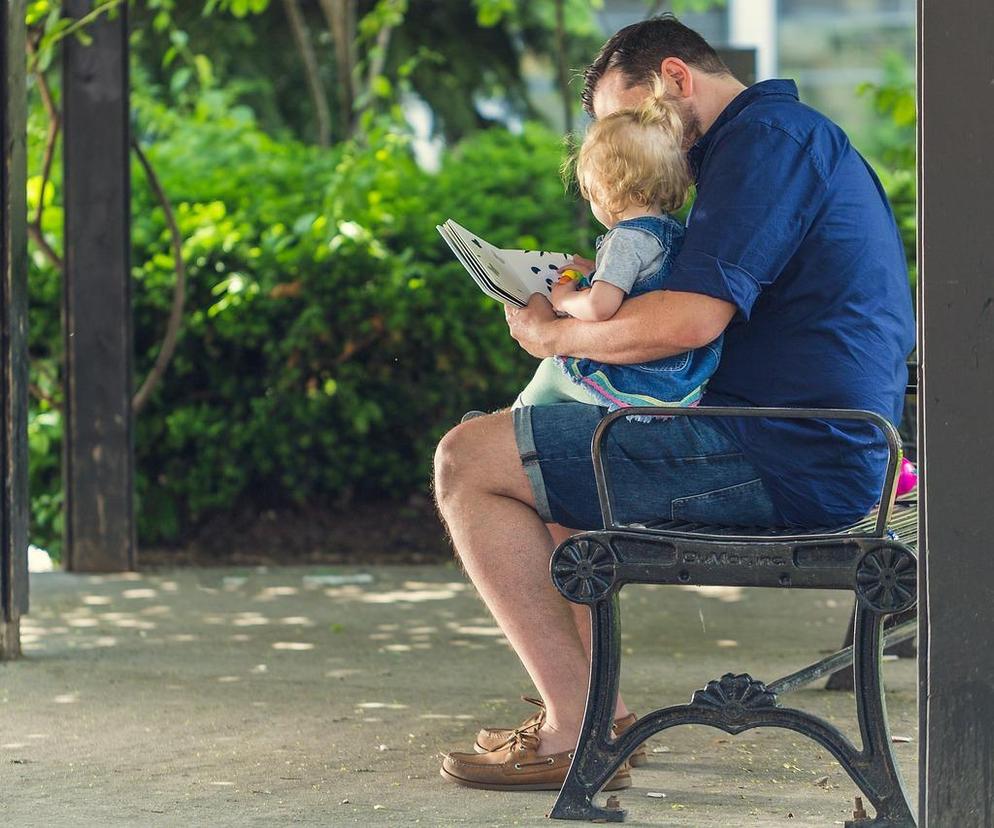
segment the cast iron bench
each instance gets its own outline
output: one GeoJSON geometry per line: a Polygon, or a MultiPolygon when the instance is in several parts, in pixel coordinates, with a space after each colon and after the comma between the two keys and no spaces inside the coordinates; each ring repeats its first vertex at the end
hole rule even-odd
{"type": "Polygon", "coordinates": [[[550,565],[553,584],[568,601],[590,606],[592,625],[592,665],[585,716],[573,762],[550,818],[623,822],[626,813],[618,807],[600,807],[592,800],[634,749],[654,734],[680,724],[708,725],[734,735],[756,727],[778,727],[796,731],[816,741],[832,754],[876,810],[873,819],[859,809],[845,826],[914,828],[916,824],[894,757],[886,716],[881,670],[882,648],[914,637],[916,625],[917,567],[917,499],[910,497],[894,502],[901,455],[900,437],[889,422],[872,412],[828,409],[735,408],[700,407],[696,408],[629,408],[606,415],[592,437],[592,455],[604,529],[576,534],[556,548],[550,565]],[[873,424],[886,436],[890,457],[879,509],[861,522],[842,528],[806,531],[733,528],[672,521],[627,525],[616,523],[602,446],[617,420],[630,415],[675,416],[748,416],[861,420],[873,424]],[[693,693],[690,703],[653,710],[615,740],[611,732],[621,664],[619,592],[629,583],[851,590],[856,596],[853,644],[793,674],[765,683],[747,674],[727,673],[693,693]],[[857,748],[838,728],[811,713],[781,705],[780,696],[851,664],[854,677],[856,715],[863,747],[857,748]]]}

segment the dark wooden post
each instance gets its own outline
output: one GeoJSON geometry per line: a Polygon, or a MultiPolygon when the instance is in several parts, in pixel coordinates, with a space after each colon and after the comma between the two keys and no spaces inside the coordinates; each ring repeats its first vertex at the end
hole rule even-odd
{"type": "MultiPolygon", "coordinates": [[[[65,452],[64,459],[66,568],[77,571],[121,571],[135,567],[133,496],[133,445],[131,407],[132,339],[129,251],[130,211],[128,67],[126,3],[121,4],[113,17],[103,16],[86,30],[93,41],[87,46],[72,36],[65,41],[63,86],[64,126],[65,272],[63,315],[65,343],[65,452]]],[[[65,11],[72,17],[81,17],[93,8],[92,0],[65,0],[65,11]]]]}
{"type": "Polygon", "coordinates": [[[0,6],[0,83],[3,95],[0,99],[0,139],[2,150],[0,165],[0,661],[20,654],[19,628],[20,617],[28,610],[28,579],[27,556],[28,533],[27,404],[27,306],[25,106],[25,0],[10,0],[0,6]]]}
{"type": "Polygon", "coordinates": [[[922,630],[920,650],[921,768],[921,823],[926,826],[994,826],[994,651],[989,642],[994,623],[994,571],[990,522],[990,495],[994,457],[994,262],[991,210],[994,200],[994,5],[988,0],[919,0],[919,258],[919,356],[922,368],[919,420],[919,462],[923,465],[924,499],[920,514],[924,572],[920,588],[922,630]]]}

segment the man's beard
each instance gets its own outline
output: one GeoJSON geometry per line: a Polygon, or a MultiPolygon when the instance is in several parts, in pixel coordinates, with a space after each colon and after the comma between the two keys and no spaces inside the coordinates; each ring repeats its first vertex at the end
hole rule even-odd
{"type": "Polygon", "coordinates": [[[682,146],[685,151],[690,149],[702,135],[701,124],[700,118],[695,108],[687,102],[682,100],[677,100],[676,104],[683,125],[684,131],[682,146]]]}

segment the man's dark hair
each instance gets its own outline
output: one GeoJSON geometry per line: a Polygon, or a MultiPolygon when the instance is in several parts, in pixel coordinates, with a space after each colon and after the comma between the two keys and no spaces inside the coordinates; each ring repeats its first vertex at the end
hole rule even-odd
{"type": "Polygon", "coordinates": [[[581,98],[585,110],[593,116],[593,95],[598,82],[609,69],[620,69],[629,86],[650,85],[653,77],[658,75],[661,62],[668,57],[676,57],[693,67],[711,74],[732,74],[716,52],[697,32],[684,25],[673,14],[667,13],[627,26],[619,31],[607,41],[595,59],[584,72],[585,83],[581,98]]]}

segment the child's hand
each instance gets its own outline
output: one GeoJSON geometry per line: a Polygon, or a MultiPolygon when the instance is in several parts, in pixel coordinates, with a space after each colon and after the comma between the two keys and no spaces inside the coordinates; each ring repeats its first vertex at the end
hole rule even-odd
{"type": "Polygon", "coordinates": [[[552,287],[550,299],[553,308],[560,312],[564,312],[561,306],[564,299],[568,296],[573,294],[577,291],[578,283],[576,280],[571,280],[563,284],[557,284],[552,287]]]}
{"type": "Polygon", "coordinates": [[[584,258],[574,254],[571,258],[557,269],[559,273],[568,268],[578,271],[584,276],[589,277],[594,270],[596,265],[595,261],[584,258]]]}

